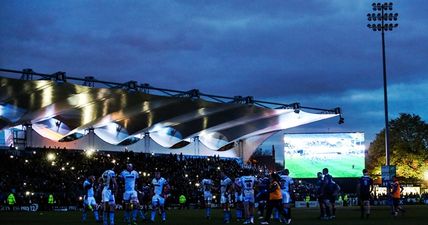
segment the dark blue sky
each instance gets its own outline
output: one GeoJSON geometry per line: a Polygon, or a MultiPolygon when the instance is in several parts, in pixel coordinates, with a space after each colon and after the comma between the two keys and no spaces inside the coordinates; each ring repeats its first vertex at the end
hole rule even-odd
{"type": "MultiPolygon", "coordinates": [[[[205,93],[233,96],[253,96],[257,99],[289,103],[299,101],[302,105],[325,108],[342,107],[346,123],[339,126],[335,119],[292,130],[296,132],[363,131],[369,143],[384,126],[384,122],[380,33],[367,29],[367,13],[371,11],[371,1],[331,0],[243,1],[162,1],[8,1],[0,1],[0,67],[14,69],[31,68],[38,72],[52,73],[58,71],[64,71],[73,76],[92,75],[99,79],[123,82],[133,80],[159,87],[182,90],[199,89],[205,93]]],[[[419,114],[426,121],[428,117],[428,2],[421,0],[401,0],[394,3],[394,11],[399,13],[399,26],[395,31],[386,33],[390,119],[396,118],[401,113],[419,114]]],[[[280,140],[279,134],[269,141],[274,143],[280,140]]]]}

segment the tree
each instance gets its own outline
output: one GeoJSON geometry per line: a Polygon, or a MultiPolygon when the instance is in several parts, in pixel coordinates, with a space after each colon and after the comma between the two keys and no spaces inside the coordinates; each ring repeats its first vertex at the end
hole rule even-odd
{"type": "MultiPolygon", "coordinates": [[[[391,165],[397,165],[397,175],[406,178],[410,181],[420,181],[424,179],[424,172],[428,170],[428,124],[423,121],[419,116],[402,113],[398,118],[390,121],[390,159],[391,165]]],[[[367,167],[373,174],[380,175],[381,172],[380,167],[385,164],[385,128],[381,132],[376,135],[376,138],[370,145],[368,154],[367,167]]]]}

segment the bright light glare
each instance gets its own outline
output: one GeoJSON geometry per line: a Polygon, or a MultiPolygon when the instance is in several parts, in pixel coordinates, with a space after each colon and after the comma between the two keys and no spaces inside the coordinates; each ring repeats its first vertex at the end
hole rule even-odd
{"type": "Polygon", "coordinates": [[[94,149],[89,149],[85,151],[85,153],[86,157],[91,158],[93,155],[95,151],[94,149]]]}
{"type": "Polygon", "coordinates": [[[48,154],[47,155],[47,160],[50,161],[51,161],[55,160],[56,156],[54,155],[56,154],[50,153],[48,154]]]}

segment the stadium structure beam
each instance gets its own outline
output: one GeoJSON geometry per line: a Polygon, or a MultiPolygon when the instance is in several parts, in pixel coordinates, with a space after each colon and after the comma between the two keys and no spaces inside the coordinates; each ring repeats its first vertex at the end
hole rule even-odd
{"type": "Polygon", "coordinates": [[[32,80],[36,77],[45,80],[53,80],[58,81],[60,77],[62,82],[82,82],[85,86],[89,86],[93,87],[97,84],[105,85],[111,88],[133,89],[138,90],[144,93],[149,93],[149,91],[157,91],[169,96],[182,96],[192,98],[196,98],[205,97],[221,103],[234,102],[239,102],[245,104],[254,104],[265,108],[269,108],[273,109],[278,108],[296,108],[296,104],[298,104],[298,108],[311,110],[321,112],[319,113],[336,114],[339,108],[327,109],[302,106],[298,103],[287,104],[269,101],[257,100],[252,96],[243,97],[241,96],[230,97],[203,93],[196,89],[193,89],[189,91],[183,91],[163,88],[153,87],[147,83],[139,84],[135,81],[130,81],[123,83],[109,81],[99,80],[92,76],[87,76],[83,78],[72,76],[65,76],[65,72],[59,72],[52,74],[48,74],[36,72],[31,69],[16,70],[10,69],[0,68],[0,73],[21,74],[21,79],[32,80]]]}

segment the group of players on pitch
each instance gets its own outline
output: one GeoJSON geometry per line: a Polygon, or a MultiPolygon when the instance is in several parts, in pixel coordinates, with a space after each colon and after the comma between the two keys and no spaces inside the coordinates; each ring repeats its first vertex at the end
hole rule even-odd
{"type": "MultiPolygon", "coordinates": [[[[242,176],[238,177],[233,180],[222,171],[220,175],[220,181],[214,182],[209,173],[203,173],[204,178],[200,183],[203,193],[206,219],[211,219],[211,205],[213,198],[213,190],[220,191],[220,201],[223,211],[223,223],[231,223],[231,205],[233,204],[236,210],[236,220],[243,220],[245,224],[254,224],[254,214],[256,202],[258,203],[257,211],[261,224],[268,224],[274,208],[280,216],[280,221],[287,224],[291,224],[291,211],[290,206],[294,180],[289,175],[288,168],[278,173],[263,174],[257,178],[250,169],[243,169],[242,176]]],[[[145,219],[144,213],[140,205],[135,183],[139,177],[139,173],[135,171],[132,164],[127,164],[126,169],[117,176],[113,170],[106,170],[99,179],[101,195],[102,220],[104,225],[114,225],[116,204],[114,195],[118,189],[117,178],[122,180],[124,184],[123,200],[124,204],[124,219],[127,224],[136,224],[138,215],[145,219]]],[[[328,169],[324,168],[322,173],[318,173],[317,192],[321,213],[320,219],[335,219],[335,209],[334,205],[336,197],[340,189],[329,174],[328,169]]],[[[151,182],[152,190],[151,206],[152,210],[149,221],[154,222],[157,212],[161,214],[162,222],[166,222],[165,201],[170,189],[168,182],[165,178],[161,177],[160,172],[155,172],[155,176],[151,182]]],[[[95,220],[100,221],[97,208],[98,206],[95,200],[94,190],[95,176],[89,176],[83,183],[85,194],[82,220],[85,221],[89,210],[93,211],[95,220]]],[[[369,200],[373,182],[364,170],[364,175],[360,180],[360,193],[366,193],[367,198],[363,198],[361,212],[370,215],[369,200]]]]}
{"type": "MultiPolygon", "coordinates": [[[[117,178],[122,179],[124,186],[123,200],[124,204],[124,219],[127,224],[136,224],[138,214],[145,220],[145,217],[139,202],[138,194],[136,190],[136,182],[139,177],[139,173],[133,169],[133,165],[129,163],[124,171],[122,171],[117,177],[113,170],[105,170],[98,181],[102,185],[98,186],[101,190],[101,205],[97,205],[95,198],[94,186],[95,182],[95,176],[90,176],[84,181],[83,186],[85,193],[83,205],[83,210],[82,221],[86,221],[88,209],[94,212],[95,221],[101,221],[97,211],[98,206],[101,207],[103,213],[102,220],[104,225],[114,225],[115,221],[115,211],[116,209],[115,194],[118,188],[117,178]]],[[[155,176],[152,181],[152,209],[150,221],[154,221],[156,214],[160,211],[163,223],[166,221],[165,198],[169,191],[169,184],[165,178],[161,177],[160,172],[155,172],[155,176]]]]}

